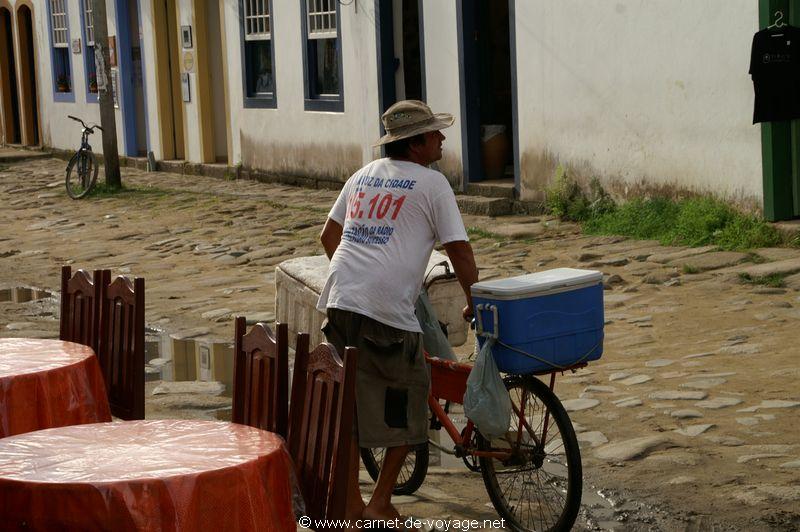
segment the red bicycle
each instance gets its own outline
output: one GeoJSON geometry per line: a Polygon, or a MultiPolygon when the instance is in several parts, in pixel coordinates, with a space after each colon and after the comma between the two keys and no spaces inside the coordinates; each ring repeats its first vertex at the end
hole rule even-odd
{"type": "MultiPolygon", "coordinates": [[[[498,513],[512,529],[521,531],[538,530],[558,531],[570,529],[576,520],[580,506],[582,486],[582,471],[579,447],[572,424],[563,406],[553,391],[556,373],[583,367],[583,363],[560,370],[524,375],[510,375],[503,379],[512,401],[512,415],[508,431],[503,437],[487,440],[469,419],[461,432],[449,417],[450,404],[462,404],[471,365],[426,356],[431,368],[431,389],[428,400],[431,416],[431,430],[445,429],[453,444],[452,450],[430,441],[417,447],[409,453],[394,490],[394,494],[411,494],[421,486],[427,473],[430,445],[461,458],[471,471],[481,473],[490,499],[498,513]],[[537,375],[549,376],[549,385],[538,379],[537,375]]],[[[374,481],[378,478],[385,450],[363,448],[361,452],[362,460],[374,481]]]]}

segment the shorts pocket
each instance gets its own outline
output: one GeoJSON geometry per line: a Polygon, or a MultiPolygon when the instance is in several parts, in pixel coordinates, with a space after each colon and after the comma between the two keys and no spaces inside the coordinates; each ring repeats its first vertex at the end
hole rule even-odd
{"type": "Polygon", "coordinates": [[[384,421],[389,428],[408,428],[408,389],[387,387],[386,390],[384,404],[384,421]]]}
{"type": "Polygon", "coordinates": [[[362,332],[364,339],[376,353],[380,353],[393,354],[402,350],[406,336],[404,331],[375,322],[363,327],[362,332]]]}

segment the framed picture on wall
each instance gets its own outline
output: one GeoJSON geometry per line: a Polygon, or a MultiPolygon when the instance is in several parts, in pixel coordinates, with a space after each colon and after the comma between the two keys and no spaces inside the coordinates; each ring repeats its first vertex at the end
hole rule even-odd
{"type": "Polygon", "coordinates": [[[186,49],[190,49],[193,45],[192,40],[192,31],[191,26],[187,25],[183,25],[185,26],[181,26],[181,34],[182,48],[186,49]]]}

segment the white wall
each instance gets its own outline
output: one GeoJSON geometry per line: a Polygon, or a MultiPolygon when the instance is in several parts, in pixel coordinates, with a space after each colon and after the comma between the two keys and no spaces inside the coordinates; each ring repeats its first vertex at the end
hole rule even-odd
{"type": "Polygon", "coordinates": [[[562,162],[579,178],[597,176],[624,193],[645,181],[647,189],[662,187],[712,192],[732,199],[753,202],[762,196],[760,141],[759,127],[752,125],[753,89],[748,73],[750,45],[758,24],[758,3],[751,0],[614,0],[525,0],[516,2],[516,49],[523,197],[534,198],[553,176],[555,165],[562,162]]]}
{"type": "Polygon", "coordinates": [[[460,98],[457,13],[456,8],[456,0],[437,0],[434,2],[423,2],[424,55],[425,71],[426,99],[434,113],[445,112],[455,116],[455,124],[442,132],[446,137],[443,147],[443,158],[438,164],[441,171],[454,183],[460,182],[463,176],[461,130],[463,118],[461,114],[460,98]]]}
{"type": "MultiPolygon", "coordinates": [[[[192,26],[192,49],[184,49],[178,41],[179,55],[179,62],[181,62],[185,52],[190,51],[194,54],[194,66],[193,71],[189,73],[191,102],[183,102],[184,130],[186,151],[184,159],[194,162],[202,161],[201,128],[201,122],[199,104],[199,100],[197,67],[198,61],[196,44],[198,39],[207,39],[205,35],[197,35],[194,10],[194,0],[176,0],[178,4],[178,26],[188,25],[192,26]]],[[[184,72],[183,66],[179,66],[180,71],[184,72]]]]}
{"type": "MultiPolygon", "coordinates": [[[[54,102],[52,61],[47,6],[45,0],[35,0],[33,13],[36,38],[38,68],[37,73],[39,116],[43,145],[60,149],[74,150],[78,148],[80,143],[80,125],[66,117],[73,114],[88,123],[100,123],[99,104],[87,102],[87,83],[84,61],[85,57],[83,51],[84,39],[81,25],[80,0],[68,0],[69,40],[80,37],[82,49],[80,54],[73,54],[70,48],[72,83],[74,102],[54,102]]],[[[115,4],[113,0],[107,0],[108,35],[117,35],[115,4]]],[[[122,116],[119,109],[115,112],[117,135],[120,153],[125,155],[122,116]]],[[[96,135],[90,138],[93,150],[98,153],[102,153],[102,142],[99,130],[96,135]]]]}
{"type": "Polygon", "coordinates": [[[375,23],[374,2],[361,0],[353,4],[340,6],[343,74],[344,112],[317,112],[304,110],[304,78],[302,54],[305,40],[301,30],[301,9],[299,1],[273,0],[272,28],[277,109],[243,109],[242,62],[238,44],[240,37],[238,1],[226,0],[224,24],[227,32],[228,52],[228,81],[233,149],[231,165],[241,162],[244,166],[279,173],[344,179],[373,157],[371,145],[379,136],[375,23]]]}

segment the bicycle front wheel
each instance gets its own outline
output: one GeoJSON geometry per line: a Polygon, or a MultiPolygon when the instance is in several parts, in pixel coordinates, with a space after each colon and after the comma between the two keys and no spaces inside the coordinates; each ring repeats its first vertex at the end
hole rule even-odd
{"type": "MultiPolygon", "coordinates": [[[[393,491],[394,495],[409,495],[414,493],[422,484],[426,476],[429,462],[429,448],[427,443],[413,447],[409,452],[402,467],[393,491]]],[[[366,469],[373,481],[377,481],[381,470],[384,456],[385,448],[361,448],[361,457],[366,469]]]]}
{"type": "Polygon", "coordinates": [[[532,376],[513,376],[504,379],[513,407],[509,430],[504,437],[488,440],[481,435],[478,440],[478,449],[502,452],[506,456],[502,459],[481,456],[481,470],[486,488],[494,507],[512,529],[520,531],[569,531],[576,520],[580,506],[582,483],[582,471],[579,447],[572,425],[564,408],[548,386],[532,376]]]}
{"type": "Polygon", "coordinates": [[[96,181],[99,169],[92,151],[85,149],[80,149],[69,161],[66,172],[66,190],[68,195],[74,199],[79,199],[84,197],[90,192],[96,181]]]}

